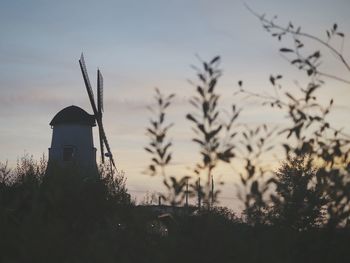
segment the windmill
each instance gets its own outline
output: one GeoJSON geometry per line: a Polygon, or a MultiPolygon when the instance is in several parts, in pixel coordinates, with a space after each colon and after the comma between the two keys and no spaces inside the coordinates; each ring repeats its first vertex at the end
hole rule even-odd
{"type": "Polygon", "coordinates": [[[103,126],[102,118],[103,116],[103,77],[99,68],[97,71],[97,107],[96,105],[93,92],[88,75],[84,58],[82,53],[79,62],[84,81],[85,85],[89,98],[92,108],[94,116],[98,126],[100,146],[101,158],[102,163],[104,163],[106,157],[108,157],[112,167],[112,164],[115,168],[115,163],[113,157],[106,135],[103,126]],[[106,148],[106,154],[104,148],[106,148]]]}

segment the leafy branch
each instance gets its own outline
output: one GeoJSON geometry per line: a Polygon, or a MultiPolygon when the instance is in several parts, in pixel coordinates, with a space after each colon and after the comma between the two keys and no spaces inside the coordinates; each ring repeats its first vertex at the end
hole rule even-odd
{"type": "Polygon", "coordinates": [[[167,176],[166,168],[170,163],[172,159],[172,141],[167,137],[167,133],[174,123],[167,124],[166,119],[166,111],[171,104],[175,94],[171,94],[165,97],[156,87],[154,99],[156,104],[147,108],[153,113],[153,116],[150,120],[150,124],[146,131],[149,138],[149,145],[144,148],[151,156],[151,163],[148,167],[146,173],[152,176],[160,175],[163,179],[163,183],[167,190],[167,194],[162,194],[161,196],[164,200],[168,201],[173,205],[177,205],[183,202],[185,195],[184,189],[187,183],[188,177],[185,176],[179,179],[174,176],[167,176]]]}
{"type": "Polygon", "coordinates": [[[288,34],[292,36],[294,41],[294,48],[281,48],[280,52],[284,53],[295,54],[295,59],[287,59],[292,65],[296,66],[301,70],[305,70],[308,76],[315,75],[323,76],[337,80],[350,85],[350,80],[328,73],[320,71],[318,68],[321,55],[320,50],[307,55],[302,55],[300,50],[304,47],[304,43],[301,41],[301,37],[307,38],[315,41],[325,47],[338,58],[342,65],[350,72],[350,63],[345,58],[342,52],[345,35],[344,33],[339,31],[337,23],[335,23],[330,30],[326,30],[327,40],[324,40],[311,34],[306,33],[301,30],[301,27],[295,27],[291,22],[286,26],[282,26],[276,23],[275,22],[276,16],[271,19],[266,18],[265,14],[260,15],[253,10],[246,4],[244,5],[249,11],[251,13],[260,20],[264,29],[271,34],[272,37],[276,37],[280,42],[284,36],[288,34]],[[342,40],[342,44],[339,50],[330,44],[330,40],[335,37],[340,37],[342,40]]]}
{"type": "Polygon", "coordinates": [[[201,61],[202,67],[200,68],[193,66],[197,74],[197,82],[190,82],[196,89],[196,95],[192,96],[190,102],[195,111],[186,115],[187,119],[192,122],[195,136],[192,140],[199,146],[202,161],[197,163],[194,169],[194,173],[200,177],[201,173],[205,173],[206,177],[204,196],[205,202],[209,205],[215,203],[218,191],[214,191],[213,178],[213,171],[221,161],[227,163],[235,156],[234,151],[234,146],[232,141],[236,134],[233,130],[233,124],[239,115],[240,111],[235,105],[232,105],[228,120],[225,122],[220,121],[220,110],[218,106],[220,97],[216,91],[217,83],[223,72],[219,69],[220,57],[216,56],[209,62],[201,61]]]}

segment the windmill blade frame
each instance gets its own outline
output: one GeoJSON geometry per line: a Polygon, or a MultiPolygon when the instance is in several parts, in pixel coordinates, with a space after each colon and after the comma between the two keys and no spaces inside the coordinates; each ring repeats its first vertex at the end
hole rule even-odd
{"type": "Polygon", "coordinates": [[[97,73],[97,108],[99,113],[102,119],[103,105],[103,77],[101,72],[98,68],[97,73]]]}
{"type": "Polygon", "coordinates": [[[80,66],[84,81],[85,85],[89,98],[91,104],[95,117],[98,116],[97,108],[94,100],[94,96],[90,82],[88,75],[84,58],[83,53],[82,53],[80,58],[79,61],[80,66]]]}
{"type": "Polygon", "coordinates": [[[96,106],[93,93],[88,75],[84,58],[83,54],[82,52],[79,62],[84,81],[85,85],[89,98],[99,130],[100,143],[101,159],[102,163],[104,163],[104,146],[106,146],[107,153],[112,165],[116,167],[113,157],[103,126],[102,122],[103,102],[103,79],[102,75],[98,69],[97,78],[97,87],[98,85],[97,92],[97,108],[96,106]]]}
{"type": "MultiPolygon", "coordinates": [[[[102,121],[103,103],[103,77],[99,69],[97,71],[97,103],[98,117],[100,120],[102,125],[102,121]]],[[[101,156],[101,160],[103,164],[104,162],[104,156],[105,158],[104,151],[104,147],[103,134],[102,136],[103,132],[104,134],[103,127],[99,125],[99,137],[101,156]]]]}
{"type": "Polygon", "coordinates": [[[105,144],[108,155],[109,158],[113,166],[116,167],[114,160],[113,155],[110,148],[107,138],[104,131],[103,127],[101,125],[102,129],[101,127],[102,134],[102,138],[104,143],[105,144]]]}

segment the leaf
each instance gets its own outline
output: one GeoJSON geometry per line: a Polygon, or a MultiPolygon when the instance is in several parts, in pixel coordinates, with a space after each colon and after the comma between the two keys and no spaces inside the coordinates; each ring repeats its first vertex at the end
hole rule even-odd
{"type": "Polygon", "coordinates": [[[237,117],[238,117],[240,112],[235,113],[232,117],[231,120],[232,123],[237,117]]]}
{"type": "Polygon", "coordinates": [[[250,154],[252,151],[252,147],[250,145],[246,145],[246,147],[250,154]]]}
{"type": "Polygon", "coordinates": [[[219,133],[219,132],[222,128],[222,126],[221,124],[218,128],[210,132],[208,138],[209,136],[209,140],[219,133]]]}
{"type": "Polygon", "coordinates": [[[235,132],[231,134],[230,137],[230,138],[234,138],[237,134],[237,132],[235,132]]]}
{"type": "Polygon", "coordinates": [[[151,130],[153,129],[147,128],[147,131],[153,135],[156,135],[155,131],[151,130]]]}
{"type": "Polygon", "coordinates": [[[158,123],[155,121],[151,121],[151,123],[155,129],[156,131],[158,127],[158,123]]]}
{"type": "Polygon", "coordinates": [[[209,104],[207,101],[204,101],[202,105],[202,109],[204,114],[204,116],[208,116],[209,104]]]}
{"type": "Polygon", "coordinates": [[[157,164],[159,165],[159,161],[155,158],[152,158],[152,161],[157,164]]]}
{"type": "Polygon", "coordinates": [[[296,60],[292,60],[291,63],[292,64],[300,63],[303,61],[300,59],[294,59],[296,60]]]}
{"type": "Polygon", "coordinates": [[[158,100],[158,104],[161,105],[163,104],[163,99],[160,97],[158,100]]]}
{"type": "Polygon", "coordinates": [[[217,82],[217,81],[215,78],[210,81],[209,86],[208,92],[211,93],[212,93],[217,82]]]}
{"type": "Polygon", "coordinates": [[[199,108],[198,104],[197,103],[197,102],[192,99],[190,99],[189,103],[195,107],[195,108],[199,108]]]}
{"type": "Polygon", "coordinates": [[[265,152],[272,150],[274,148],[273,144],[272,146],[269,146],[269,147],[265,149],[265,152]]]}
{"type": "Polygon", "coordinates": [[[169,101],[165,103],[163,107],[165,109],[172,103],[169,101]]]}
{"type": "Polygon", "coordinates": [[[308,69],[307,71],[307,75],[310,76],[314,73],[314,70],[312,69],[308,69]]]}
{"type": "Polygon", "coordinates": [[[271,75],[269,79],[273,86],[274,84],[275,86],[275,78],[271,75]]]}
{"type": "Polygon", "coordinates": [[[344,38],[345,36],[345,34],[341,32],[338,32],[335,34],[339,35],[339,36],[344,38]]]}
{"type": "Polygon", "coordinates": [[[286,152],[286,154],[287,156],[290,151],[291,150],[289,145],[287,144],[283,144],[283,146],[286,152]]]}
{"type": "Polygon", "coordinates": [[[316,51],[312,56],[316,58],[319,58],[320,56],[320,51],[316,51]]]}
{"type": "Polygon", "coordinates": [[[333,26],[333,30],[336,31],[338,27],[339,26],[335,23],[333,26]]]}
{"type": "Polygon", "coordinates": [[[256,181],[254,181],[251,186],[251,191],[254,195],[258,195],[259,193],[258,186],[258,182],[256,181]]]}
{"type": "Polygon", "coordinates": [[[205,144],[200,140],[195,138],[191,140],[203,146],[205,144]]]}
{"type": "Polygon", "coordinates": [[[150,149],[148,147],[144,147],[144,149],[148,152],[153,153],[151,154],[155,153],[150,149]]]}
{"type": "Polygon", "coordinates": [[[301,123],[299,124],[292,129],[291,131],[295,133],[296,136],[299,140],[300,136],[300,132],[303,125],[303,123],[301,123]]]}
{"type": "Polygon", "coordinates": [[[170,161],[172,157],[171,158],[171,154],[169,154],[166,159],[165,162],[165,164],[168,164],[170,161]]]}
{"type": "Polygon", "coordinates": [[[294,52],[294,50],[287,48],[282,48],[281,47],[280,52],[294,52]]]}
{"type": "Polygon", "coordinates": [[[204,134],[208,134],[207,133],[205,129],[204,125],[200,124],[197,125],[197,126],[200,131],[204,134]]]}
{"type": "Polygon", "coordinates": [[[289,98],[295,102],[297,102],[297,101],[290,93],[286,92],[285,95],[289,98]]]}
{"type": "Polygon", "coordinates": [[[204,97],[204,92],[202,87],[201,86],[197,86],[197,90],[199,94],[203,97],[204,97]]]}
{"type": "Polygon", "coordinates": [[[208,71],[209,68],[207,63],[205,62],[203,62],[203,66],[205,71],[208,71]]]}
{"type": "Polygon", "coordinates": [[[238,82],[239,87],[242,87],[243,82],[240,80],[238,82]]]}
{"type": "Polygon", "coordinates": [[[175,94],[170,94],[167,98],[167,100],[170,100],[175,97],[175,94]]]}
{"type": "Polygon", "coordinates": [[[187,119],[196,123],[198,123],[198,122],[191,114],[187,114],[186,117],[187,119]]]}
{"type": "Polygon", "coordinates": [[[216,112],[213,117],[212,116],[211,122],[215,121],[219,114],[219,112],[216,112]]]}
{"type": "Polygon", "coordinates": [[[220,56],[217,56],[213,58],[210,62],[210,64],[214,64],[216,62],[220,60],[220,56]]]}
{"type": "Polygon", "coordinates": [[[159,123],[162,124],[164,120],[165,115],[164,112],[162,112],[159,117],[159,123]]]}
{"type": "Polygon", "coordinates": [[[233,147],[234,148],[233,146],[229,148],[228,149],[221,153],[217,153],[219,154],[217,155],[219,159],[225,162],[229,163],[231,158],[232,158],[236,155],[232,152],[233,147]]]}
{"type": "Polygon", "coordinates": [[[242,185],[246,185],[246,181],[242,175],[240,176],[241,182],[244,184],[242,185]]]}
{"type": "Polygon", "coordinates": [[[242,134],[246,140],[247,138],[248,140],[248,137],[246,133],[244,131],[242,134]]]}
{"type": "Polygon", "coordinates": [[[168,149],[172,144],[170,141],[164,148],[163,151],[165,154],[168,149]]]}
{"type": "Polygon", "coordinates": [[[202,153],[203,157],[203,161],[205,165],[209,164],[211,161],[211,159],[209,155],[205,153],[202,153]]]}
{"type": "Polygon", "coordinates": [[[163,133],[158,135],[157,134],[156,139],[158,143],[162,143],[165,136],[165,134],[163,133]]]}
{"type": "Polygon", "coordinates": [[[205,77],[201,74],[198,74],[199,79],[203,81],[203,82],[207,82],[206,81],[205,77]]]}
{"type": "Polygon", "coordinates": [[[153,172],[155,172],[155,170],[156,170],[154,165],[149,165],[149,169],[153,172]]]}

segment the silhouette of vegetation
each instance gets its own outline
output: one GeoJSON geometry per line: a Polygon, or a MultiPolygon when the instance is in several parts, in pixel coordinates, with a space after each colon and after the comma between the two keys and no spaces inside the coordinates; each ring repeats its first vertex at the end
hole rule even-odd
{"type": "Polygon", "coordinates": [[[130,197],[125,188],[125,180],[122,173],[112,174],[102,167],[100,178],[86,176],[74,168],[60,169],[51,170],[49,174],[45,174],[46,168],[46,163],[44,159],[37,163],[28,155],[19,160],[16,168],[12,170],[7,169],[5,164],[1,164],[1,178],[5,178],[0,185],[0,221],[1,249],[0,262],[66,262],[95,261],[114,256],[110,241],[117,242],[118,223],[127,222],[124,211],[128,210],[130,205],[130,197]]]}
{"type": "Polygon", "coordinates": [[[194,164],[192,176],[169,175],[168,168],[173,159],[172,142],[168,134],[172,126],[167,119],[167,112],[175,95],[164,95],[156,88],[155,103],[150,108],[153,115],[147,128],[148,144],[145,150],[151,157],[146,174],[161,177],[167,192],[160,195],[169,205],[154,205],[156,199],[154,194],[139,207],[132,202],[125,183],[125,175],[110,165],[100,165],[97,177],[73,167],[47,169],[47,163],[44,157],[37,162],[30,155],[19,159],[16,168],[10,169],[7,163],[0,163],[0,262],[270,262],[350,262],[349,244],[350,240],[350,137],[341,129],[332,126],[329,115],[334,105],[333,98],[324,106],[318,99],[318,93],[325,86],[324,77],[332,78],[347,84],[347,79],[321,71],[319,61],[322,53],[317,50],[306,55],[301,52],[304,37],[311,39],[329,49],[348,70],[348,64],[341,51],[333,47],[330,41],[336,37],[344,39],[344,35],[335,23],[327,33],[326,41],[303,32],[290,23],[287,27],[279,26],[276,22],[252,11],[260,20],[264,28],[281,42],[287,34],[292,36],[295,47],[281,47],[280,52],[293,55],[291,63],[306,71],[307,84],[292,92],[285,90],[282,84],[285,77],[279,74],[270,74],[269,81],[273,89],[272,95],[250,91],[242,81],[238,81],[238,91],[233,95],[260,99],[263,107],[271,107],[283,113],[288,121],[284,127],[272,127],[264,123],[254,126],[238,123],[238,118],[244,111],[232,102],[225,120],[217,84],[222,74],[218,55],[208,62],[200,60],[200,68],[194,67],[198,80],[194,82],[195,94],[190,100],[194,112],[184,112],[184,118],[190,121],[195,135],[191,139],[199,148],[200,161],[194,164]],[[232,172],[239,182],[238,193],[245,209],[240,217],[227,208],[217,206],[220,189],[214,188],[214,179],[218,166],[222,164],[237,165],[241,166],[232,172]],[[277,170],[264,165],[264,159],[272,150],[280,156],[280,164],[277,170]],[[183,206],[186,196],[193,197],[197,195],[199,207],[183,206]],[[204,188],[199,182],[205,177],[204,188]],[[201,209],[202,200],[206,209],[201,209]]]}
{"type": "Polygon", "coordinates": [[[302,39],[307,39],[312,41],[322,47],[324,47],[335,56],[348,72],[350,72],[350,64],[343,55],[343,51],[345,38],[345,34],[340,31],[337,23],[333,24],[330,29],[325,30],[325,39],[315,36],[315,35],[303,32],[301,26],[294,26],[292,22],[289,22],[287,26],[282,26],[276,22],[277,16],[273,16],[270,20],[265,14],[259,14],[253,10],[248,5],[244,5],[253,15],[259,19],[264,29],[273,37],[278,39],[278,41],[282,41],[288,35],[292,37],[293,41],[293,47],[282,47],[279,52],[290,54],[291,58],[285,57],[292,65],[297,67],[297,68],[306,72],[308,76],[313,76],[324,77],[337,80],[350,85],[350,80],[342,78],[334,73],[324,72],[320,69],[321,51],[317,50],[310,53],[302,52],[304,50],[305,44],[302,39]],[[340,44],[337,48],[334,42],[339,42],[340,39],[340,44]]]}
{"type": "Polygon", "coordinates": [[[283,163],[276,173],[276,176],[270,180],[276,185],[276,193],[271,196],[273,202],[273,206],[270,212],[271,214],[273,224],[289,227],[300,230],[310,229],[321,226],[325,219],[325,214],[324,207],[327,203],[326,197],[323,192],[324,186],[320,180],[317,180],[317,169],[312,162],[312,158],[308,155],[304,155],[296,156],[289,158],[289,160],[283,163]]]}
{"type": "MultiPolygon", "coordinates": [[[[269,20],[263,15],[258,15],[250,9],[252,13],[258,17],[265,29],[280,41],[287,35],[291,35],[295,44],[294,49],[281,47],[280,52],[297,55],[295,59],[291,61],[293,65],[297,64],[301,70],[306,70],[309,82],[305,87],[299,86],[299,92],[292,93],[284,90],[280,82],[284,77],[280,75],[270,75],[270,82],[274,89],[274,95],[254,93],[240,86],[239,93],[261,99],[263,105],[279,109],[286,114],[291,126],[282,128],[278,133],[282,136],[286,133],[286,138],[282,144],[285,151],[286,161],[297,164],[296,159],[289,159],[293,156],[308,156],[309,160],[317,162],[318,167],[315,174],[311,173],[313,182],[316,189],[307,189],[309,195],[313,191],[318,195],[308,197],[308,208],[309,212],[321,208],[325,213],[321,224],[332,228],[346,225],[349,219],[350,206],[349,193],[349,166],[350,136],[338,128],[333,128],[328,116],[334,104],[334,100],[330,99],[328,104],[322,105],[318,99],[318,94],[325,84],[324,77],[336,79],[348,84],[348,80],[322,72],[319,61],[321,53],[317,50],[306,56],[302,55],[300,50],[304,45],[301,38],[308,38],[322,45],[331,51],[348,70],[348,64],[341,52],[331,45],[330,41],[333,36],[344,38],[344,33],[338,34],[338,27],[335,23],[332,28],[327,34],[328,40],[324,41],[310,34],[302,33],[301,28],[295,29],[291,22],[286,28],[277,24],[274,18],[269,20]],[[319,199],[317,203],[315,199],[319,199]]],[[[309,166],[301,167],[304,173],[311,172],[309,166]]],[[[317,215],[310,215],[309,222],[301,228],[307,228],[312,221],[312,217],[317,215]]],[[[302,207],[305,200],[300,199],[297,206],[302,207]]],[[[304,180],[299,182],[300,191],[304,180]]],[[[275,195],[272,201],[278,201],[275,195]]],[[[270,201],[265,199],[265,203],[270,201]]]]}
{"type": "Polygon", "coordinates": [[[220,120],[222,113],[219,107],[220,101],[220,97],[217,91],[217,84],[223,72],[219,69],[220,57],[218,56],[213,58],[209,63],[202,61],[202,69],[194,66],[198,79],[197,83],[191,82],[196,89],[196,95],[191,97],[190,102],[196,112],[187,114],[186,118],[194,124],[193,130],[196,136],[191,140],[199,146],[199,150],[202,160],[195,165],[194,172],[198,177],[197,183],[193,185],[203,198],[208,207],[215,204],[219,190],[214,188],[214,175],[213,173],[219,162],[223,162],[230,163],[230,161],[235,155],[232,140],[237,134],[232,132],[234,122],[238,117],[240,111],[236,109],[236,105],[232,105],[228,120],[226,123],[220,120]],[[200,177],[204,173],[206,177],[204,192],[200,186],[200,177]]]}
{"type": "Polygon", "coordinates": [[[185,198],[186,193],[184,191],[188,178],[186,175],[178,179],[174,176],[167,176],[166,168],[170,163],[172,156],[171,147],[172,149],[172,143],[170,139],[168,139],[167,132],[174,124],[166,124],[166,111],[175,95],[171,94],[165,97],[156,87],[155,92],[155,105],[154,105],[148,109],[153,113],[154,117],[150,119],[150,127],[147,128],[147,135],[150,139],[149,146],[144,148],[151,156],[151,162],[146,172],[152,176],[158,175],[162,177],[163,183],[167,189],[167,194],[161,194],[160,197],[168,202],[172,205],[178,205],[182,203],[185,198]]]}
{"type": "Polygon", "coordinates": [[[329,118],[335,100],[331,98],[326,106],[318,101],[318,94],[326,84],[323,78],[329,78],[349,84],[348,80],[333,74],[322,71],[320,62],[321,51],[317,50],[308,54],[303,52],[304,38],[314,41],[330,51],[348,71],[349,64],[343,55],[342,44],[340,48],[335,48],[332,41],[337,37],[343,42],[345,34],[339,31],[338,25],[334,24],[331,29],[326,31],[327,40],[323,40],[310,34],[302,32],[301,27],[296,27],[290,22],[287,27],[279,26],[274,19],[267,19],[265,15],[260,15],[247,7],[261,22],[265,30],[281,41],[289,34],[295,46],[279,48],[282,54],[289,54],[291,63],[307,73],[308,83],[304,86],[298,84],[299,91],[289,91],[282,88],[283,76],[279,74],[270,74],[269,81],[273,89],[272,95],[253,92],[243,86],[243,81],[238,82],[239,90],[234,94],[261,99],[262,106],[275,108],[285,114],[290,122],[283,128],[273,127],[263,124],[257,127],[232,128],[233,123],[241,111],[236,109],[236,104],[232,107],[233,113],[229,123],[225,126],[219,119],[219,96],[216,87],[222,72],[218,67],[220,60],[218,56],[207,62],[201,60],[202,68],[194,67],[199,81],[193,84],[197,94],[191,98],[190,102],[197,111],[189,114],[185,117],[193,123],[196,137],[192,140],[199,145],[202,161],[195,165],[194,173],[199,176],[197,181],[191,185],[201,201],[202,196],[209,208],[217,199],[218,189],[213,190],[213,171],[220,160],[231,164],[233,160],[243,160],[243,171],[238,173],[242,184],[238,195],[245,204],[244,221],[252,225],[277,225],[302,230],[318,227],[326,227],[333,228],[348,225],[350,213],[350,187],[349,166],[350,137],[342,129],[333,127],[329,118]],[[281,150],[270,142],[275,139],[280,141],[285,153],[284,162],[277,172],[263,166],[261,160],[266,153],[274,149],[281,155],[281,150]],[[200,185],[200,173],[205,173],[207,178],[204,190],[200,185]],[[220,136],[225,129],[227,136],[220,136]],[[237,139],[233,143],[232,138],[237,139]]]}

